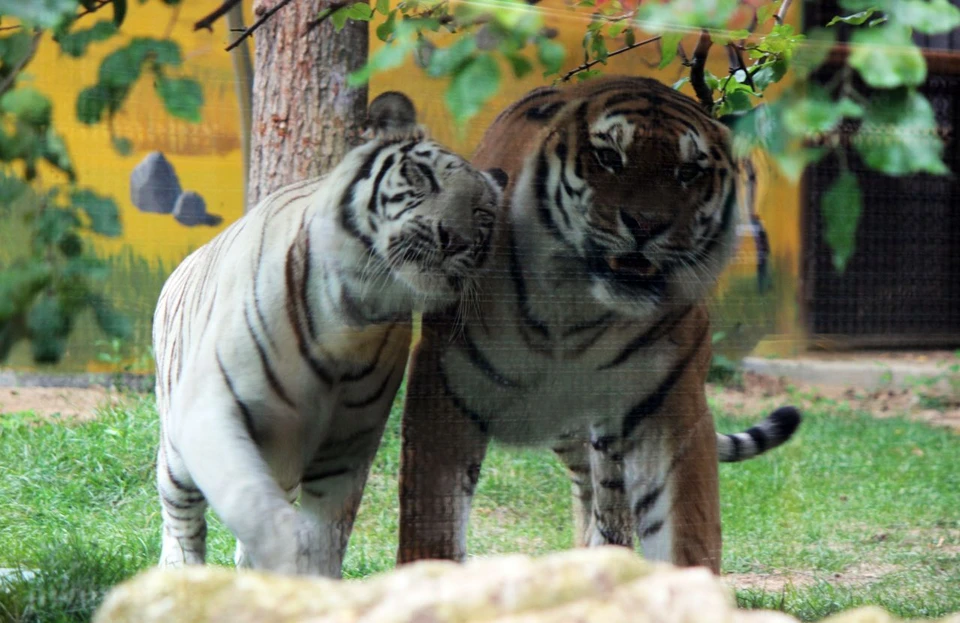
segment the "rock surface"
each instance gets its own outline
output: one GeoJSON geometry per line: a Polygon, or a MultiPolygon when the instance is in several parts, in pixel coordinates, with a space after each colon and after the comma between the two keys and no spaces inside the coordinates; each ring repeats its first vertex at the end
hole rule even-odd
{"type": "Polygon", "coordinates": [[[154,151],[148,154],[133,170],[130,177],[130,193],[132,203],[142,212],[165,214],[169,214],[173,212],[175,204],[182,191],[180,183],[172,165],[161,152],[154,151]]]}
{"type": "Polygon", "coordinates": [[[180,195],[177,199],[173,209],[174,218],[183,225],[188,226],[195,226],[199,225],[212,226],[218,225],[222,221],[222,217],[208,213],[205,201],[199,194],[193,191],[186,191],[180,195]]]}
{"type": "MultiPolygon", "coordinates": [[[[538,559],[521,556],[507,556],[473,561],[465,565],[442,562],[421,562],[364,580],[347,581],[272,575],[210,567],[194,567],[176,571],[149,570],[112,590],[94,618],[94,623],[212,622],[251,623],[539,623],[795,623],[796,619],[777,612],[736,610],[730,591],[706,569],[681,569],[647,563],[619,546],[568,551],[538,559]]],[[[891,623],[895,621],[880,609],[863,609],[832,618],[830,623],[891,623]]]]}

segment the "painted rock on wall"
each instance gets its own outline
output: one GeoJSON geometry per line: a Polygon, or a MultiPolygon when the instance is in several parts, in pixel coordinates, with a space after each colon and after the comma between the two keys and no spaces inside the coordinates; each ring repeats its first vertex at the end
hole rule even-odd
{"type": "Polygon", "coordinates": [[[182,191],[180,183],[172,165],[161,152],[154,151],[148,154],[133,170],[130,177],[130,194],[132,203],[142,212],[165,214],[169,214],[173,212],[176,202],[182,191]]]}

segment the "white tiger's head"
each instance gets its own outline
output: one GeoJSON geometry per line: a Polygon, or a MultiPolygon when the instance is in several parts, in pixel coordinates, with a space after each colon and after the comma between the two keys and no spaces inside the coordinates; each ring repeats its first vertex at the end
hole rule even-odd
{"type": "Polygon", "coordinates": [[[363,243],[375,267],[371,271],[389,272],[398,281],[408,287],[427,309],[454,302],[464,290],[472,285],[486,262],[507,176],[497,168],[486,173],[475,169],[464,159],[431,140],[416,123],[412,102],[403,94],[388,91],[371,102],[368,124],[375,139],[356,150],[360,163],[342,202],[341,220],[346,229],[363,243]]]}

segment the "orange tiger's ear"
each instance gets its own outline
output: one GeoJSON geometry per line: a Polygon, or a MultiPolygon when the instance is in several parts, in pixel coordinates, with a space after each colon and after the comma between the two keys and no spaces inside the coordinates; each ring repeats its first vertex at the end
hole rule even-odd
{"type": "Polygon", "coordinates": [[[492,168],[485,171],[496,183],[500,187],[501,191],[505,190],[509,182],[509,178],[506,172],[499,168],[492,168]]]}

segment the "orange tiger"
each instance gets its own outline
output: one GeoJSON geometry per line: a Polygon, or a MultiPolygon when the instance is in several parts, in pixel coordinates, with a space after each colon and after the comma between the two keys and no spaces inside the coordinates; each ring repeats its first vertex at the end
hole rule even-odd
{"type": "Polygon", "coordinates": [[[635,534],[647,558],[719,569],[721,546],[717,462],[749,458],[789,440],[801,420],[794,407],[783,407],[743,434],[717,435],[703,388],[711,356],[711,331],[704,301],[735,249],[738,213],[746,200],[738,190],[739,170],[728,129],[686,96],[649,78],[605,77],[570,86],[535,89],[503,111],[486,132],[471,163],[480,168],[499,167],[510,179],[494,235],[490,267],[463,317],[444,312],[424,315],[421,341],[410,364],[404,417],[401,480],[400,563],[422,558],[464,559],[469,507],[489,439],[524,445],[550,445],[568,467],[573,481],[578,545],[631,544],[635,534]]]}

